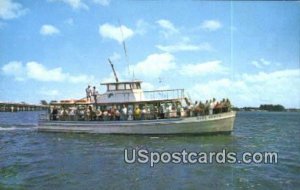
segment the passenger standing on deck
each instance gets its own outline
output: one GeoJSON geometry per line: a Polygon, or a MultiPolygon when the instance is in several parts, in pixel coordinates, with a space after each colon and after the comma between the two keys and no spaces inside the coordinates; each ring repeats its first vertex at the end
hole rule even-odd
{"type": "Polygon", "coordinates": [[[90,88],[90,85],[88,85],[88,87],[86,89],[86,97],[87,101],[91,101],[91,94],[92,92],[90,88]]]}
{"type": "Polygon", "coordinates": [[[121,116],[119,109],[115,109],[115,120],[119,121],[121,116]]]}
{"type": "Polygon", "coordinates": [[[57,120],[58,110],[56,106],[55,105],[52,111],[52,116],[53,120],[57,120]]]}
{"type": "Polygon", "coordinates": [[[146,118],[146,108],[144,105],[141,111],[141,120],[145,120],[146,118]]]}
{"type": "Polygon", "coordinates": [[[231,111],[231,103],[229,99],[227,98],[225,103],[226,107],[226,112],[231,111]]]}
{"type": "Polygon", "coordinates": [[[209,114],[209,109],[210,103],[207,99],[205,105],[205,110],[204,114],[207,115],[209,114]]]}
{"type": "Polygon", "coordinates": [[[213,98],[213,114],[216,114],[217,110],[216,112],[216,108],[217,102],[215,98],[213,98]]]}
{"type": "Polygon", "coordinates": [[[214,106],[214,102],[210,100],[209,107],[209,115],[212,115],[213,113],[214,106]]]}
{"type": "Polygon", "coordinates": [[[200,101],[199,105],[200,111],[200,115],[204,115],[205,113],[205,104],[200,101]]]}
{"type": "Polygon", "coordinates": [[[123,108],[121,110],[121,120],[127,120],[127,109],[125,105],[123,105],[123,108]]]}
{"type": "Polygon", "coordinates": [[[108,120],[108,111],[109,110],[105,109],[102,114],[103,114],[103,120],[106,121],[108,120]]]}
{"type": "Polygon", "coordinates": [[[75,108],[69,108],[68,117],[69,115],[69,120],[73,120],[72,121],[76,120],[75,117],[76,115],[75,108]]]}
{"type": "Polygon", "coordinates": [[[178,102],[176,110],[177,112],[176,111],[177,115],[176,113],[177,117],[181,117],[181,106],[178,102]]]}
{"type": "Polygon", "coordinates": [[[94,103],[97,104],[97,96],[98,92],[96,91],[96,87],[94,86],[92,91],[92,95],[94,99],[94,103]]]}
{"type": "Polygon", "coordinates": [[[130,108],[129,107],[128,114],[128,120],[133,120],[133,110],[130,108]]]}
{"type": "Polygon", "coordinates": [[[91,121],[96,119],[96,113],[93,107],[91,106],[89,106],[90,119],[91,121]]]}
{"type": "Polygon", "coordinates": [[[140,106],[136,106],[134,113],[134,120],[140,120],[141,118],[141,111],[139,107],[140,106]]]}
{"type": "Polygon", "coordinates": [[[160,119],[164,119],[165,115],[165,109],[163,104],[161,104],[159,108],[159,117],[160,119]]]}
{"type": "Polygon", "coordinates": [[[89,107],[86,107],[84,113],[84,120],[87,121],[90,119],[90,113],[91,115],[89,107]]]}
{"type": "Polygon", "coordinates": [[[101,107],[98,107],[96,113],[96,119],[98,120],[102,120],[103,116],[102,118],[102,112],[100,108],[101,107]]]}

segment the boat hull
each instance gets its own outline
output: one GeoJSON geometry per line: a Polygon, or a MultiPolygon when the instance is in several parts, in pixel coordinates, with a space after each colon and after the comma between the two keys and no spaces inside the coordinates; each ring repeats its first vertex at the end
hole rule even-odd
{"type": "Polygon", "coordinates": [[[41,121],[38,126],[38,131],[45,132],[63,132],[86,133],[113,134],[128,134],[157,135],[180,134],[195,134],[226,133],[230,133],[233,129],[236,112],[229,112],[227,113],[217,114],[206,116],[189,117],[185,118],[165,119],[154,120],[132,121],[41,121]]]}

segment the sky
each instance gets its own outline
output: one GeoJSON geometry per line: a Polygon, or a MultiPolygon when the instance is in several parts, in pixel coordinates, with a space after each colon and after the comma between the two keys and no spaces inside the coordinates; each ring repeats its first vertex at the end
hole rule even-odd
{"type": "Polygon", "coordinates": [[[95,86],[103,94],[105,89],[100,83],[115,80],[107,58],[112,60],[120,80],[130,81],[134,79],[142,80],[143,90],[170,89],[184,88],[186,93],[193,100],[204,101],[214,97],[219,100],[223,98],[229,98],[234,106],[242,107],[247,106],[257,107],[261,104],[281,104],[288,108],[300,108],[300,2],[287,1],[254,1],[182,1],[88,0],[42,0],[36,1],[14,0],[0,0],[0,101],[38,103],[42,100],[57,100],[75,98],[83,98],[88,84],[95,86]],[[127,57],[122,47],[125,41],[127,57]]]}

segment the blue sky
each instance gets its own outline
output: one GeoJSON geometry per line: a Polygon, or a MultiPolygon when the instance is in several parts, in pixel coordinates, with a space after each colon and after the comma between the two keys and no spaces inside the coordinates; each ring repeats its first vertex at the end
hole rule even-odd
{"type": "Polygon", "coordinates": [[[235,106],[257,106],[268,103],[281,104],[287,107],[300,107],[300,9],[300,2],[257,2],[183,1],[125,1],[103,0],[42,0],[38,1],[0,0],[0,101],[6,101],[38,103],[41,99],[54,100],[85,97],[84,90],[88,84],[95,85],[102,93],[105,89],[100,87],[100,82],[114,81],[113,74],[107,61],[109,57],[113,62],[121,80],[132,80],[133,70],[136,78],[144,81],[143,88],[150,90],[157,89],[184,88],[193,99],[204,101],[213,97],[218,99],[229,97],[235,106]],[[123,38],[126,43],[130,67],[129,71],[122,45],[123,38]],[[122,37],[120,27],[124,33],[122,37]]]}

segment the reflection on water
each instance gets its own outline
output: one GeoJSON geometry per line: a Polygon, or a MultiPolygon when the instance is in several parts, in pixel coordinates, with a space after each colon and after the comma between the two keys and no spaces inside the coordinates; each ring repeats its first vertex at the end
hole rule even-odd
{"type": "Polygon", "coordinates": [[[236,119],[234,133],[229,135],[195,136],[136,136],[114,135],[84,134],[40,133],[35,130],[38,116],[37,112],[21,112],[17,113],[0,113],[0,188],[27,189],[83,189],[87,187],[91,189],[118,189],[122,188],[131,189],[149,188],[160,189],[176,189],[180,188],[189,189],[209,188],[220,189],[258,188],[263,189],[269,188],[280,189],[284,188],[291,189],[299,188],[300,154],[300,117],[300,113],[273,113],[239,112],[236,119]],[[240,154],[245,151],[256,152],[267,151],[271,152],[275,151],[279,153],[279,163],[275,165],[249,164],[159,164],[152,168],[147,164],[124,164],[124,148],[145,148],[151,151],[179,151],[183,150],[201,152],[220,151],[224,148],[229,151],[234,151],[240,154]]]}

